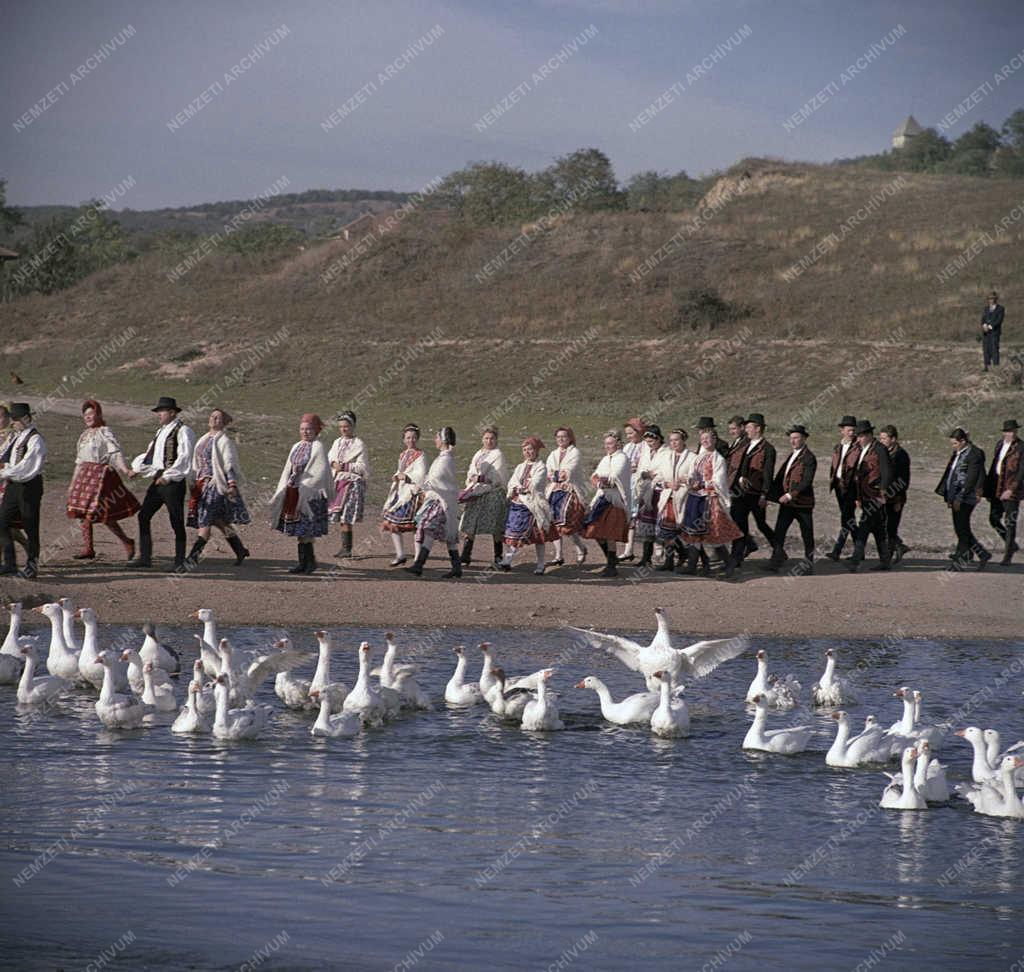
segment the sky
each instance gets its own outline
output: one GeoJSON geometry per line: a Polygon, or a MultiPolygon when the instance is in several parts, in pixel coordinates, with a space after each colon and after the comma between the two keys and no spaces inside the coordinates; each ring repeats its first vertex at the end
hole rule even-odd
{"type": "Polygon", "coordinates": [[[533,171],[578,148],[595,147],[609,155],[620,182],[643,170],[700,175],[750,156],[825,161],[888,149],[893,129],[911,112],[924,126],[934,126],[987,82],[988,89],[945,134],[955,138],[980,120],[998,127],[1024,100],[1024,49],[1024,2],[1017,0],[522,0],[510,2],[293,0],[284,4],[259,0],[106,0],[10,0],[5,4],[3,54],[0,58],[0,170],[10,205],[80,203],[134,180],[115,208],[143,209],[254,197],[285,177],[289,191],[322,188],[415,190],[473,161],[496,160],[533,171]],[[798,124],[783,124],[807,104],[807,116],[798,124]],[[999,86],[992,77],[1011,64],[999,86]]]}

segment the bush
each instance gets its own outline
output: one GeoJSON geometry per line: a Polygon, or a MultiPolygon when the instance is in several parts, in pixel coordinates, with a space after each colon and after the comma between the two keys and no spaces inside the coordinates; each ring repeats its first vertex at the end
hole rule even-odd
{"type": "Polygon", "coordinates": [[[697,331],[702,330],[712,331],[721,325],[751,317],[753,309],[746,305],[732,303],[724,299],[714,287],[697,287],[688,289],[676,300],[671,322],[673,329],[697,331]]]}

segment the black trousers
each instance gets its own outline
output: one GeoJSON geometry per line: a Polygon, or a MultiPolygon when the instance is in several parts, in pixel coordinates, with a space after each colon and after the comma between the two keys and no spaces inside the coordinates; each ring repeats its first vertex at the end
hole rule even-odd
{"type": "Polygon", "coordinates": [[[983,351],[984,367],[988,368],[990,364],[999,365],[1000,361],[1000,332],[989,332],[983,335],[983,351]]]}
{"type": "Polygon", "coordinates": [[[854,551],[852,560],[857,563],[864,559],[868,537],[874,537],[880,563],[889,565],[891,558],[891,550],[888,543],[887,526],[887,507],[883,504],[876,507],[872,504],[871,508],[867,510],[862,508],[854,533],[854,551]]]}
{"type": "Polygon", "coordinates": [[[39,519],[43,488],[43,477],[40,475],[26,482],[15,482],[8,479],[3,501],[0,505],[0,547],[3,551],[5,561],[10,554],[12,566],[14,560],[13,542],[10,530],[10,523],[20,517],[27,539],[27,557],[29,565],[36,566],[40,553],[40,532],[39,519]]]}
{"type": "Polygon", "coordinates": [[[1019,518],[1020,500],[1003,501],[999,500],[991,500],[990,505],[989,521],[1006,546],[1007,553],[1011,550],[1016,538],[1016,529],[1019,518]]]}
{"type": "Polygon", "coordinates": [[[980,551],[987,552],[974,535],[972,531],[970,522],[974,509],[975,504],[960,503],[959,510],[951,508],[953,524],[957,539],[956,558],[965,557],[969,550],[977,556],[980,551]]]}
{"type": "Polygon", "coordinates": [[[840,519],[840,524],[833,553],[837,556],[842,552],[848,536],[855,532],[856,524],[856,512],[855,497],[852,490],[841,491],[837,489],[835,493],[840,519]]]}
{"type": "Polygon", "coordinates": [[[903,502],[897,507],[890,504],[887,508],[887,535],[889,540],[890,552],[894,551],[897,544],[902,542],[899,536],[898,531],[904,507],[903,502]]]}
{"type": "Polygon", "coordinates": [[[785,541],[787,533],[794,520],[798,523],[804,548],[805,559],[814,561],[815,545],[813,522],[813,508],[799,508],[789,504],[780,504],[774,531],[774,540],[772,561],[780,564],[783,558],[785,541]]]}
{"type": "Polygon", "coordinates": [[[743,536],[732,543],[732,558],[735,563],[741,563],[746,555],[747,540],[750,536],[749,525],[749,517],[752,515],[758,528],[770,545],[774,546],[775,540],[775,532],[767,522],[766,510],[759,505],[759,496],[738,496],[733,499],[731,505],[729,513],[731,517],[742,532],[743,536]]]}
{"type": "Polygon", "coordinates": [[[161,485],[151,484],[146,494],[138,514],[139,532],[139,559],[144,562],[150,561],[152,556],[151,520],[162,506],[166,506],[171,526],[175,536],[175,563],[180,564],[184,561],[187,539],[185,527],[185,500],[187,492],[186,482],[182,480],[161,485]]]}

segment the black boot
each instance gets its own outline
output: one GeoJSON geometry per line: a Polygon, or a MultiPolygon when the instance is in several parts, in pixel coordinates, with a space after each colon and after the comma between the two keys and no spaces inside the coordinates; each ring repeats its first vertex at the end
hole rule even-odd
{"type": "Polygon", "coordinates": [[[699,555],[699,549],[695,546],[690,546],[685,549],[685,553],[680,555],[679,564],[674,572],[680,575],[695,575],[697,571],[697,567],[699,555]]]}
{"type": "Polygon", "coordinates": [[[494,557],[494,564],[500,564],[503,559],[503,537],[493,537],[494,557]]]}
{"type": "Polygon", "coordinates": [[[715,548],[716,556],[723,560],[724,564],[724,578],[731,579],[734,575],[737,565],[734,557],[729,548],[724,545],[720,545],[715,548]]]}
{"type": "Polygon", "coordinates": [[[616,568],[617,560],[617,556],[614,543],[604,545],[604,550],[606,561],[606,566],[601,572],[599,576],[604,577],[618,577],[618,572],[616,568]]]}
{"type": "Polygon", "coordinates": [[[129,561],[126,566],[132,569],[143,569],[152,567],[152,540],[150,536],[142,536],[140,530],[140,537],[137,558],[129,561]]]}
{"type": "Polygon", "coordinates": [[[14,542],[4,545],[2,553],[2,566],[0,566],[0,575],[12,575],[17,572],[14,542]]]}
{"type": "Polygon", "coordinates": [[[664,562],[659,566],[655,568],[656,571],[663,572],[669,572],[674,570],[675,562],[675,550],[674,545],[668,544],[665,547],[665,553],[664,562]]]}
{"type": "Polygon", "coordinates": [[[654,545],[653,541],[644,541],[642,545],[642,555],[641,559],[637,565],[638,568],[651,567],[654,545]]]}
{"type": "Polygon", "coordinates": [[[185,559],[185,564],[192,569],[198,565],[199,558],[208,541],[202,537],[197,537],[189,553],[185,559]]]}
{"type": "Polygon", "coordinates": [[[460,558],[458,548],[449,548],[448,552],[451,564],[451,569],[443,575],[443,579],[460,578],[462,575],[462,564],[460,558]]]}
{"type": "Polygon", "coordinates": [[[235,566],[240,566],[246,557],[250,556],[250,551],[244,545],[240,537],[235,533],[226,537],[228,543],[232,550],[236,554],[235,566]]]}
{"type": "Polygon", "coordinates": [[[460,559],[460,563],[464,565],[469,565],[472,560],[472,555],[474,543],[474,537],[471,535],[466,537],[460,559]]]}
{"type": "Polygon", "coordinates": [[[341,532],[341,546],[339,550],[334,556],[338,559],[343,559],[350,558],[352,553],[353,539],[353,534],[351,530],[341,532]]]}
{"type": "Polygon", "coordinates": [[[430,554],[430,550],[426,546],[422,546],[413,563],[407,567],[402,569],[417,576],[422,575],[424,565],[430,554]]]}
{"type": "Polygon", "coordinates": [[[311,542],[304,545],[305,551],[305,561],[303,573],[308,574],[313,574],[318,566],[315,556],[314,544],[311,542]]]}
{"type": "Polygon", "coordinates": [[[306,560],[305,547],[308,546],[299,540],[297,547],[297,565],[289,569],[288,573],[295,574],[300,574],[305,573],[305,562],[306,560]]]}

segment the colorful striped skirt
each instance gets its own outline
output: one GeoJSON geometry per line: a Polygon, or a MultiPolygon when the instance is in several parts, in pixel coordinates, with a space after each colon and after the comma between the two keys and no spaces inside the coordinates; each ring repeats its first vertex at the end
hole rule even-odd
{"type": "Polygon", "coordinates": [[[401,505],[386,507],[382,510],[382,520],[380,524],[380,529],[386,532],[399,533],[413,532],[417,529],[416,516],[419,506],[422,501],[422,494],[416,494],[412,499],[401,505]]]}
{"type": "Polygon", "coordinates": [[[682,531],[681,525],[677,522],[673,500],[670,499],[666,504],[664,509],[659,515],[657,520],[656,539],[660,544],[670,544],[678,538],[682,531]]]}
{"type": "Polygon", "coordinates": [[[582,527],[587,511],[574,491],[570,489],[560,489],[552,492],[548,498],[552,514],[552,524],[558,534],[565,536],[578,533],[582,527]]]}
{"type": "Polygon", "coordinates": [[[78,465],[68,493],[67,516],[99,523],[115,522],[135,515],[141,506],[131,491],[123,482],[115,469],[103,463],[84,462],[78,465]]]}
{"type": "Polygon", "coordinates": [[[598,497],[591,507],[584,521],[582,536],[588,539],[612,541],[617,542],[626,542],[628,537],[629,521],[626,511],[616,506],[603,497],[598,497]]]}
{"type": "Polygon", "coordinates": [[[635,520],[635,540],[649,541],[655,538],[657,530],[657,514],[661,491],[661,486],[655,486],[652,490],[649,502],[642,503],[638,508],[635,520]]]}
{"type": "Polygon", "coordinates": [[[327,500],[319,496],[310,499],[309,504],[311,515],[300,514],[298,510],[299,492],[296,487],[286,487],[283,509],[275,528],[286,535],[302,539],[311,539],[328,534],[327,500]]]}
{"type": "Polygon", "coordinates": [[[550,540],[556,539],[558,535],[554,527],[550,527],[546,535],[537,525],[534,515],[525,505],[515,502],[509,502],[504,529],[504,542],[508,547],[516,548],[533,544],[542,544],[550,540]]]}
{"type": "Polygon", "coordinates": [[[507,499],[501,489],[494,489],[465,503],[459,526],[461,532],[470,536],[487,535],[502,537],[507,515],[507,499]]]}
{"type": "Polygon", "coordinates": [[[233,499],[217,490],[212,478],[196,480],[189,497],[186,525],[193,528],[203,528],[223,524],[234,524],[245,525],[251,523],[251,517],[240,494],[233,499]]]}
{"type": "Polygon", "coordinates": [[[354,480],[340,480],[336,485],[335,495],[328,507],[331,522],[351,525],[363,521],[365,498],[365,482],[362,478],[354,480]]]}
{"type": "Polygon", "coordinates": [[[679,534],[685,544],[712,546],[719,546],[729,543],[743,536],[742,532],[722,506],[717,494],[709,494],[707,498],[707,512],[705,519],[707,526],[706,532],[699,534],[689,534],[683,531],[679,534]]]}

